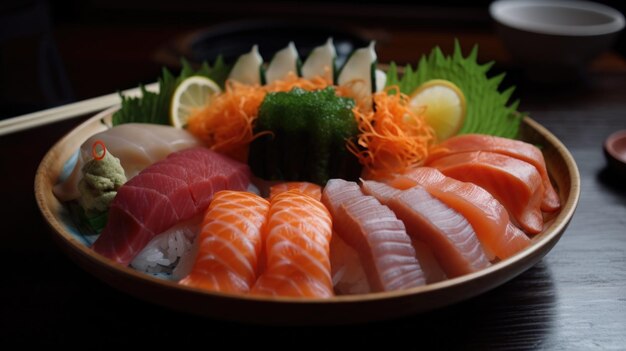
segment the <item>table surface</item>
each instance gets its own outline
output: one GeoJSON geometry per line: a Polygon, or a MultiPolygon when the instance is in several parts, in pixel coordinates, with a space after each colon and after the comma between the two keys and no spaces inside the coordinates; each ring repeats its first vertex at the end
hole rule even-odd
{"type": "Polygon", "coordinates": [[[39,162],[52,144],[88,116],[0,137],[0,175],[4,184],[2,214],[5,225],[0,243],[0,253],[6,267],[0,292],[4,303],[0,317],[2,340],[51,343],[90,342],[104,337],[111,343],[165,338],[185,344],[203,338],[210,338],[209,346],[234,344],[232,338],[239,336],[238,341],[256,341],[269,334],[278,333],[281,345],[326,344],[329,336],[357,345],[378,341],[395,343],[413,339],[416,345],[430,344],[452,349],[625,349],[626,342],[626,179],[620,179],[607,169],[602,150],[602,142],[613,131],[626,128],[626,71],[617,70],[593,70],[582,85],[562,87],[541,87],[528,83],[514,72],[512,80],[520,83],[518,94],[522,101],[521,108],[559,137],[572,153],[578,164],[582,180],[580,203],[568,229],[554,249],[535,266],[506,284],[480,296],[439,310],[395,320],[339,327],[284,327],[276,328],[219,321],[175,312],[137,299],[109,287],[84,271],[66,257],[52,241],[51,234],[36,205],[33,190],[34,175],[39,162]]]}

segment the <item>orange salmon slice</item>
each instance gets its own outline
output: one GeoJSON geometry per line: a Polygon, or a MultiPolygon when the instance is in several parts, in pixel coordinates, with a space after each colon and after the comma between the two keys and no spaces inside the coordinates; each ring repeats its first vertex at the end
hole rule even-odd
{"type": "Polygon", "coordinates": [[[310,196],[319,201],[321,200],[321,186],[313,183],[307,182],[285,182],[270,186],[270,192],[269,197],[270,199],[279,194],[291,190],[295,190],[299,191],[304,194],[310,196]]]}
{"type": "Polygon", "coordinates": [[[258,258],[262,248],[262,228],[265,223],[269,205],[266,200],[254,194],[240,191],[221,191],[216,194],[205,214],[199,236],[196,240],[197,249],[196,260],[190,273],[179,282],[185,285],[213,291],[233,293],[248,293],[257,279],[258,258]]]}
{"type": "Polygon", "coordinates": [[[423,186],[429,193],[460,213],[468,220],[474,229],[487,255],[492,260],[494,255],[501,259],[507,258],[529,246],[531,242],[528,236],[512,224],[507,211],[498,200],[493,197],[488,191],[472,183],[460,181],[446,176],[436,169],[429,167],[417,167],[387,183],[397,189],[406,189],[418,185],[423,186]]]}
{"type": "Polygon", "coordinates": [[[265,230],[265,250],[266,262],[265,269],[250,292],[259,295],[320,298],[326,298],[334,295],[331,276],[330,257],[330,242],[332,234],[332,221],[327,209],[321,202],[296,190],[290,190],[279,194],[272,198],[265,230]]]}
{"type": "Polygon", "coordinates": [[[544,191],[540,174],[535,167],[528,163],[512,157],[495,153],[478,151],[453,154],[436,160],[426,165],[438,169],[445,175],[461,181],[474,183],[491,193],[507,210],[509,214],[522,229],[528,233],[535,234],[541,232],[543,225],[543,219],[541,211],[541,203],[544,191]]]}
{"type": "Polygon", "coordinates": [[[522,141],[494,136],[478,134],[465,134],[450,138],[437,145],[429,150],[429,155],[424,164],[428,164],[438,159],[457,153],[479,151],[483,151],[492,152],[512,157],[528,163],[534,166],[540,174],[544,188],[544,192],[541,205],[542,211],[551,212],[558,210],[560,207],[560,199],[550,180],[544,157],[540,149],[533,145],[522,141]]]}

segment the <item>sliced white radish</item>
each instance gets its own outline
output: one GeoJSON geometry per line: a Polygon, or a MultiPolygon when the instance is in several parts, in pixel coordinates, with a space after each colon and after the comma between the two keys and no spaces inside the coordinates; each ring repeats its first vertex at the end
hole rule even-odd
{"type": "Polygon", "coordinates": [[[290,72],[298,76],[299,57],[295,46],[293,42],[289,42],[287,47],[277,52],[272,59],[266,71],[265,72],[266,82],[269,83],[286,78],[290,72]]]}
{"type": "Polygon", "coordinates": [[[375,69],[375,80],[376,78],[375,91],[377,92],[381,91],[385,88],[387,79],[387,74],[383,71],[379,69],[375,69]]]}
{"type": "Polygon", "coordinates": [[[377,56],[374,49],[375,43],[373,40],[368,47],[355,50],[346,63],[339,74],[337,82],[341,86],[345,85],[349,86],[355,95],[360,99],[367,101],[371,101],[371,96],[376,86],[373,82],[376,78],[375,69],[376,71],[377,56]]]}
{"type": "Polygon", "coordinates": [[[262,70],[263,59],[258,51],[258,46],[254,45],[249,53],[244,54],[239,57],[229,75],[229,79],[231,79],[244,84],[261,84],[262,82],[261,70],[262,70]]]}
{"type": "Polygon", "coordinates": [[[334,77],[336,54],[336,50],[333,43],[332,38],[328,38],[325,44],[317,47],[313,49],[302,66],[301,73],[302,73],[302,77],[310,79],[316,76],[321,76],[327,79],[331,82],[334,82],[334,77]]]}

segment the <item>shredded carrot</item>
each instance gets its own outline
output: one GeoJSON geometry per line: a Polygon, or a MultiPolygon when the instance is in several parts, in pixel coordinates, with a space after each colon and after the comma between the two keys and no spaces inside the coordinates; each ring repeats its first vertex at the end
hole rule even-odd
{"type": "MultiPolygon", "coordinates": [[[[216,151],[227,155],[243,162],[247,162],[248,146],[258,135],[254,135],[253,129],[260,105],[268,92],[284,92],[289,91],[296,87],[309,91],[324,89],[333,83],[329,79],[319,76],[307,79],[299,77],[290,72],[285,79],[276,81],[264,86],[242,84],[235,81],[228,81],[224,92],[214,97],[208,105],[193,112],[188,119],[187,130],[205,142],[208,147],[216,151]]],[[[339,96],[349,96],[349,89],[345,87],[335,87],[339,96]]]]}
{"type": "Polygon", "coordinates": [[[319,90],[323,89],[332,84],[329,80],[320,76],[310,78],[306,78],[298,77],[294,72],[289,72],[285,79],[275,81],[263,87],[267,92],[286,92],[291,90],[296,87],[300,88],[307,91],[312,91],[319,90]]]}
{"type": "Polygon", "coordinates": [[[405,94],[401,94],[398,87],[394,86],[386,89],[373,95],[375,110],[368,112],[355,108],[353,112],[358,124],[360,133],[356,143],[350,140],[347,144],[348,148],[359,160],[365,169],[365,174],[372,178],[381,179],[404,171],[409,168],[420,164],[427,156],[429,147],[435,141],[435,134],[431,127],[427,125],[422,115],[413,111],[408,104],[409,99],[405,94]]]}
{"type": "Polygon", "coordinates": [[[254,139],[253,130],[253,123],[257,116],[259,108],[265,96],[266,92],[257,85],[247,85],[232,81],[228,81],[224,92],[214,97],[207,106],[193,112],[189,118],[187,127],[190,132],[201,139],[212,149],[244,162],[247,160],[248,144],[254,139]]]}

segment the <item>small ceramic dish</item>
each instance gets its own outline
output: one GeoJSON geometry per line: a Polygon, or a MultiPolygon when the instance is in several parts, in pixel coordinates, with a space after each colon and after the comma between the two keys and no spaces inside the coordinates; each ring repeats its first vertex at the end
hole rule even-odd
{"type": "Polygon", "coordinates": [[[490,14],[496,23],[498,32],[505,46],[512,55],[531,75],[536,80],[554,81],[575,80],[580,74],[587,63],[604,51],[608,50],[620,31],[624,28],[626,22],[623,15],[618,11],[608,6],[588,1],[547,0],[543,1],[521,0],[499,0],[493,2],[489,7],[490,14]]]}
{"type": "Polygon", "coordinates": [[[106,128],[102,120],[110,117],[114,109],[98,114],[77,127],[50,149],[38,168],[35,181],[35,196],[42,214],[51,227],[57,243],[82,268],[109,284],[136,297],[178,310],[223,319],[263,323],[304,324],[331,324],[368,321],[393,318],[434,309],[474,297],[507,282],[534,265],[553,248],[565,230],[573,215],[578,202],[580,190],[580,176],[575,162],[570,153],[558,139],[534,120],[526,118],[521,127],[522,140],[541,146],[550,174],[561,199],[562,209],[544,225],[544,231],[533,237],[531,246],[515,255],[478,272],[420,287],[399,291],[354,295],[338,296],[326,299],[301,299],[282,297],[265,297],[227,294],[205,291],[181,285],[173,281],[163,279],[117,264],[96,253],[81,239],[82,235],[70,218],[66,206],[53,195],[52,189],[80,145],[90,136],[106,128]]]}
{"type": "Polygon", "coordinates": [[[608,164],[611,169],[615,172],[621,176],[626,178],[626,130],[620,130],[613,133],[605,140],[604,147],[604,153],[607,159],[608,164]]]}

